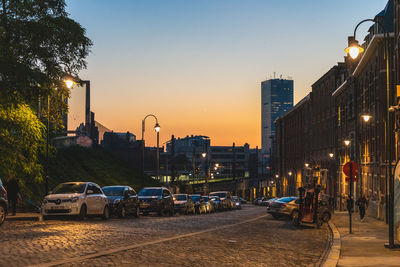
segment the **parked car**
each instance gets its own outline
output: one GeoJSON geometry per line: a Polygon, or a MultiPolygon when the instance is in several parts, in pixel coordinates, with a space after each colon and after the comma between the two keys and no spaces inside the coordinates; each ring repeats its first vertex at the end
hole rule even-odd
{"type": "Polygon", "coordinates": [[[2,182],[0,178],[0,226],[4,222],[8,212],[8,208],[7,193],[2,184],[2,182]]]}
{"type": "Polygon", "coordinates": [[[197,194],[193,194],[189,196],[192,198],[195,207],[196,213],[200,214],[205,213],[207,212],[206,207],[206,206],[203,199],[202,200],[201,195],[197,194]]]}
{"type": "Polygon", "coordinates": [[[273,202],[279,199],[280,198],[270,198],[272,199],[265,200],[262,204],[262,205],[267,207],[273,202]]]}
{"type": "Polygon", "coordinates": [[[218,211],[223,209],[220,198],[217,196],[210,196],[210,199],[214,200],[213,201],[214,211],[218,211]]]}
{"type": "Polygon", "coordinates": [[[204,201],[206,208],[206,212],[210,213],[215,211],[214,208],[213,201],[214,200],[207,196],[201,196],[201,197],[204,201]]]}
{"type": "Polygon", "coordinates": [[[195,207],[193,202],[190,196],[186,194],[174,194],[173,196],[174,202],[174,206],[175,212],[179,212],[181,213],[188,214],[190,213],[195,214],[195,207]]]}
{"type": "Polygon", "coordinates": [[[160,215],[165,215],[169,214],[170,216],[174,216],[174,203],[172,195],[168,189],[164,187],[146,187],[141,190],[138,194],[140,202],[140,209],[145,216],[150,212],[156,212],[160,215]]]}
{"type": "Polygon", "coordinates": [[[247,202],[247,200],[246,200],[241,197],[239,197],[241,204],[246,204],[247,202]]]}
{"type": "Polygon", "coordinates": [[[79,216],[79,219],[83,220],[88,216],[100,216],[104,219],[109,219],[110,213],[108,201],[102,190],[97,184],[90,182],[71,182],[59,184],[56,188],[44,197],[41,208],[44,219],[53,215],[75,215],[79,216]]]}
{"type": "Polygon", "coordinates": [[[223,207],[221,208],[226,210],[231,209],[232,205],[231,204],[231,196],[230,192],[226,191],[220,191],[216,192],[213,192],[209,194],[210,197],[214,196],[218,196],[220,199],[221,205],[223,207]]]}
{"type": "Polygon", "coordinates": [[[122,219],[128,215],[134,215],[135,217],[139,217],[140,211],[140,205],[138,196],[134,189],[128,186],[106,186],[102,188],[104,193],[107,197],[110,209],[112,214],[117,215],[122,219]]]}
{"type": "Polygon", "coordinates": [[[290,217],[294,207],[292,204],[299,198],[297,197],[292,196],[288,197],[283,197],[276,200],[270,203],[270,204],[267,208],[267,212],[271,214],[273,217],[277,219],[285,217],[290,217]]]}
{"type": "Polygon", "coordinates": [[[240,209],[242,208],[240,198],[237,196],[233,196],[233,198],[235,202],[235,207],[236,209],[240,209]]]}

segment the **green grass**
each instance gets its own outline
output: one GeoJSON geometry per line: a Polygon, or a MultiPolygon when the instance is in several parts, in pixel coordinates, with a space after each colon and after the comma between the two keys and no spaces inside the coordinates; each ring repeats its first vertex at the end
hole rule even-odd
{"type": "MultiPolygon", "coordinates": [[[[96,183],[100,186],[113,185],[129,185],[138,191],[142,188],[148,186],[159,186],[159,183],[150,177],[134,169],[127,163],[116,158],[102,148],[86,148],[75,146],[74,147],[59,149],[54,156],[49,162],[49,190],[51,190],[60,183],[74,181],[83,181],[96,183]]],[[[23,185],[22,192],[25,197],[32,200],[36,203],[40,203],[44,194],[44,181],[40,183],[29,182],[23,185]]]]}

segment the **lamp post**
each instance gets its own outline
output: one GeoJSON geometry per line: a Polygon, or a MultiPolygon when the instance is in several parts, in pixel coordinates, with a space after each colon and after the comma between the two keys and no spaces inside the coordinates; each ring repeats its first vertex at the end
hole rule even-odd
{"type": "Polygon", "coordinates": [[[145,125],[145,120],[149,117],[153,117],[156,121],[154,128],[157,134],[157,149],[156,154],[157,175],[157,179],[159,179],[159,136],[160,126],[158,122],[158,120],[156,116],[152,114],[149,114],[145,116],[145,117],[142,121],[142,169],[144,173],[144,158],[145,143],[144,139],[145,125]]]}
{"type": "MultiPolygon", "coordinates": [[[[349,232],[351,235],[352,231],[352,219],[353,205],[354,207],[353,200],[353,180],[352,173],[353,175],[352,168],[352,164],[350,164],[350,168],[349,187],[349,193],[347,203],[347,207],[349,215],[349,232]]],[[[351,141],[349,140],[344,140],[344,143],[346,147],[349,147],[351,143],[351,141]]],[[[351,149],[349,149],[349,162],[351,162],[351,149]]]]}
{"type": "Polygon", "coordinates": [[[372,22],[378,24],[383,30],[384,38],[384,56],[386,63],[386,122],[385,137],[386,159],[389,162],[386,165],[386,186],[387,186],[385,194],[388,208],[389,239],[389,243],[384,246],[390,248],[395,248],[394,239],[394,178],[392,172],[392,127],[393,129],[391,115],[390,111],[392,110],[392,103],[390,83],[390,70],[389,51],[390,53],[389,44],[389,34],[385,28],[384,24],[376,19],[365,19],[358,23],[354,30],[354,35],[351,37],[349,37],[349,46],[344,50],[349,54],[351,58],[355,59],[365,50],[358,45],[358,41],[356,39],[356,32],[358,28],[362,23],[367,22],[372,22]]]}
{"type": "Polygon", "coordinates": [[[85,99],[85,123],[86,131],[88,136],[91,137],[91,120],[90,101],[90,81],[88,80],[77,80],[70,78],[66,80],[65,81],[66,85],[68,89],[73,88],[71,87],[75,84],[79,84],[81,86],[85,85],[86,92],[84,93],[86,94],[85,99]]]}

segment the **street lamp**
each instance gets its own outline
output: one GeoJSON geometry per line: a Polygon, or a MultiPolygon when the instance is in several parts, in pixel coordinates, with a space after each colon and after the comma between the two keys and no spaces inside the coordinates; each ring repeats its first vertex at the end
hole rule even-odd
{"type": "Polygon", "coordinates": [[[363,114],[362,116],[361,114],[361,118],[365,121],[363,122],[368,122],[372,117],[372,116],[367,114],[363,114]]]}
{"type": "Polygon", "coordinates": [[[309,163],[306,163],[304,164],[307,169],[309,167],[309,163]]]}
{"type": "Polygon", "coordinates": [[[384,57],[386,61],[386,122],[385,138],[386,152],[386,160],[389,162],[386,166],[386,184],[389,188],[386,192],[386,203],[388,203],[388,209],[389,243],[384,246],[390,248],[395,248],[394,239],[394,178],[392,174],[392,135],[391,135],[393,126],[390,114],[390,110],[392,109],[392,103],[390,85],[390,79],[389,44],[389,34],[385,27],[383,23],[376,19],[365,19],[358,23],[355,28],[353,36],[349,37],[349,46],[344,50],[349,54],[351,58],[355,59],[365,50],[358,45],[356,38],[356,32],[358,28],[362,23],[367,22],[371,22],[376,23],[379,27],[383,29],[384,39],[384,57]]]}
{"type": "Polygon", "coordinates": [[[90,101],[90,81],[88,80],[78,80],[71,78],[69,78],[65,80],[64,81],[68,89],[73,88],[71,87],[75,84],[79,84],[81,86],[85,85],[86,92],[85,103],[85,123],[86,131],[88,136],[91,137],[91,120],[90,101]]]}
{"type": "Polygon", "coordinates": [[[145,143],[144,139],[145,125],[145,120],[149,117],[153,117],[156,121],[154,128],[157,134],[157,149],[156,154],[157,175],[157,179],[159,179],[159,136],[160,126],[158,122],[158,120],[156,116],[152,114],[148,114],[142,121],[142,169],[144,173],[144,155],[145,143]]]}
{"type": "Polygon", "coordinates": [[[288,173],[289,176],[292,176],[292,172],[290,170],[288,173]]]}
{"type": "Polygon", "coordinates": [[[329,153],[329,157],[332,158],[334,157],[334,154],[333,153],[329,153]]]}
{"type": "Polygon", "coordinates": [[[279,178],[279,175],[277,174],[276,173],[275,178],[279,178]]]}
{"type": "Polygon", "coordinates": [[[344,144],[348,147],[350,145],[351,141],[346,139],[345,141],[344,139],[344,144]]]}

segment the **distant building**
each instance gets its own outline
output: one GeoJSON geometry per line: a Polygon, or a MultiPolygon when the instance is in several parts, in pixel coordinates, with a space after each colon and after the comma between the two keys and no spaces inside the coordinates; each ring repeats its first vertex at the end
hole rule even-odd
{"type": "Polygon", "coordinates": [[[293,92],[294,84],[293,80],[279,79],[269,79],[261,83],[261,101],[262,109],[261,107],[262,131],[262,153],[264,157],[263,165],[268,162],[272,151],[272,139],[275,134],[275,127],[274,123],[277,118],[285,114],[289,110],[293,107],[293,92]]]}

